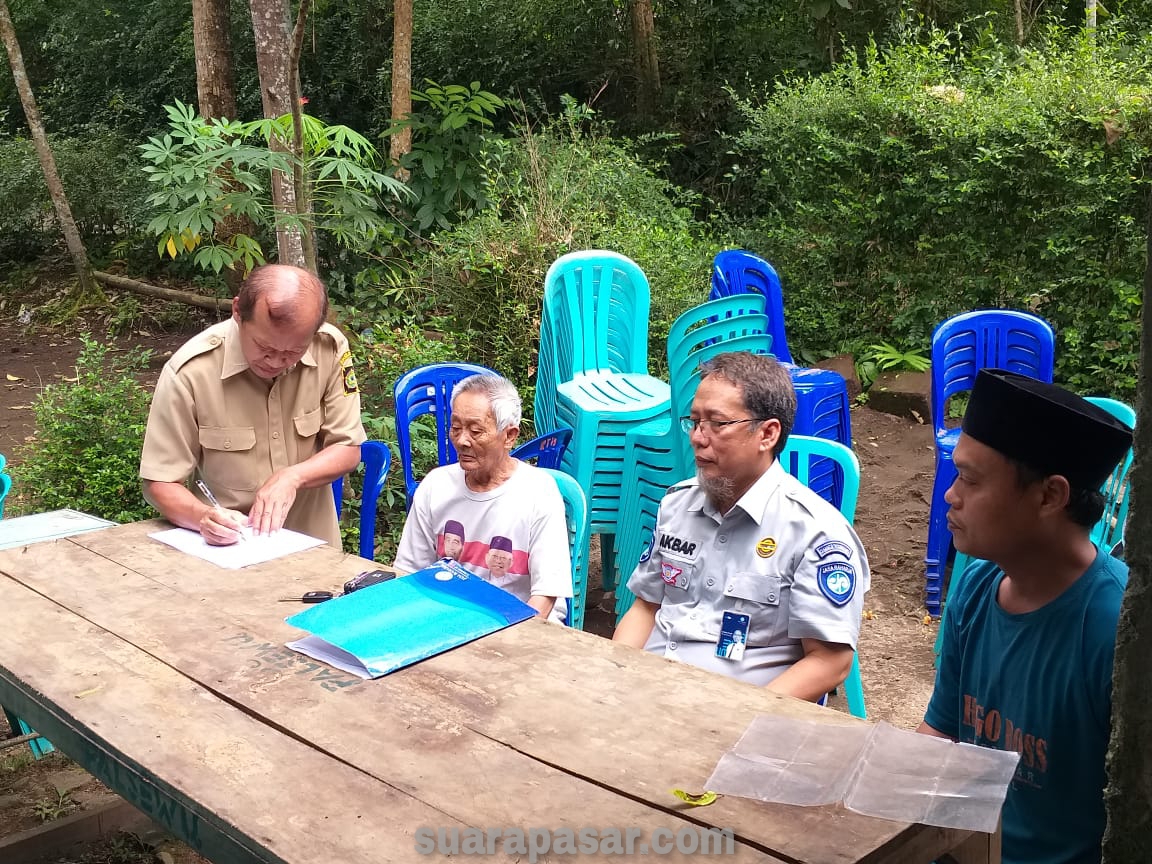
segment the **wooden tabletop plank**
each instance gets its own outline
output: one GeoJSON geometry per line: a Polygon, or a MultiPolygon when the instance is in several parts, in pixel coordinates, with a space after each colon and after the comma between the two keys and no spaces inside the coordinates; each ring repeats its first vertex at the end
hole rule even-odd
{"type": "MultiPolygon", "coordinates": [[[[674,786],[700,792],[720,756],[732,746],[757,713],[772,713],[830,723],[860,722],[849,716],[620,645],[589,634],[534,621],[515,626],[386,677],[390,687],[403,687],[406,697],[434,709],[437,697],[450,698],[459,722],[574,774],[620,790],[658,807],[668,807],[674,786]]],[[[716,828],[731,827],[741,837],[786,859],[817,864],[899,860],[912,849],[927,860],[962,841],[970,833],[870,818],[836,807],[789,807],[727,797],[713,805],[693,810],[692,817],[716,828]]],[[[177,564],[190,559],[155,542],[139,543],[157,524],[142,523],[74,538],[74,542],[207,603],[225,603],[233,612],[259,618],[267,601],[286,585],[300,589],[335,588],[365,562],[326,547],[238,572],[199,566],[194,581],[177,564]]],[[[285,625],[284,640],[296,633],[285,625]]]]}
{"type": "MultiPolygon", "coordinates": [[[[0,552],[0,571],[137,645],[207,687],[316,746],[469,825],[543,827],[634,826],[649,834],[658,826],[675,830],[693,824],[694,813],[683,815],[672,797],[659,810],[575,777],[521,751],[515,743],[501,742],[470,728],[458,703],[468,695],[439,676],[428,676],[434,687],[397,675],[366,683],[283,648],[283,642],[300,634],[280,619],[298,607],[275,603],[288,586],[307,584],[314,558],[331,581],[342,565],[352,572],[334,577],[339,583],[364,563],[353,556],[301,554],[293,559],[258,566],[266,569],[278,564],[279,574],[221,570],[196,560],[156,543],[115,542],[112,532],[127,532],[136,526],[124,526],[101,537],[101,555],[94,555],[75,539],[0,552]],[[309,572],[306,576],[284,574],[302,567],[309,572]]],[[[736,844],[735,861],[779,861],[763,850],[736,844]]],[[[557,751],[568,745],[555,741],[557,751]]]]}
{"type": "Polygon", "coordinates": [[[418,825],[462,825],[423,803],[274,730],[230,706],[153,657],[8,578],[0,578],[0,607],[4,608],[5,626],[0,627],[0,700],[132,804],[218,864],[315,864],[321,860],[368,864],[417,861],[413,832],[418,825]],[[315,778],[323,776],[325,796],[316,796],[315,778]]]}

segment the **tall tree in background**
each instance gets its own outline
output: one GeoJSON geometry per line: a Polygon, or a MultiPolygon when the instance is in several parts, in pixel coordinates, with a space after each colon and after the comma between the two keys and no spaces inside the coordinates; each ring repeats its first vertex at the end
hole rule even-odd
{"type": "Polygon", "coordinates": [[[652,0],[631,0],[631,28],[639,83],[637,105],[639,112],[644,115],[650,115],[654,112],[660,90],[660,75],[654,24],[652,0]]]}
{"type": "MultiPolygon", "coordinates": [[[[1152,678],[1152,533],[1147,530],[1152,514],[1152,313],[1152,197],[1152,189],[1148,197],[1146,263],[1143,287],[1143,309],[1136,423],[1134,436],[1135,460],[1127,482],[1131,483],[1129,520],[1124,535],[1126,561],[1130,570],[1118,627],[1113,680],[1112,733],[1108,754],[1108,786],[1104,795],[1109,816],[1103,846],[1103,864],[1145,864],[1149,859],[1149,839],[1152,835],[1152,689],[1148,686],[1152,678]]],[[[1152,161],[1145,169],[1152,170],[1152,161]]]]}
{"type": "MultiPolygon", "coordinates": [[[[393,8],[394,24],[391,106],[391,115],[393,124],[407,117],[411,112],[411,63],[413,20],[413,0],[394,0],[393,8]]],[[[398,163],[401,157],[411,151],[412,134],[409,125],[396,130],[390,139],[389,156],[393,162],[398,163]]],[[[407,176],[402,175],[400,179],[407,180],[407,176]]]]}
{"type": "Polygon", "coordinates": [[[193,31],[199,114],[206,119],[215,118],[237,119],[233,58],[230,35],[230,0],[192,0],[193,31]]]}
{"type": "Polygon", "coordinates": [[[67,199],[25,69],[22,54],[6,0],[0,0],[0,36],[7,51],[15,83],[55,211],[79,280],[82,295],[87,298],[103,297],[102,293],[93,280],[85,249],[67,199]]]}
{"type": "MultiPolygon", "coordinates": [[[[293,113],[292,94],[298,91],[294,79],[298,71],[291,67],[292,45],[288,0],[250,0],[250,4],[263,109],[265,118],[276,118],[293,113]]],[[[292,222],[277,229],[278,255],[279,263],[307,267],[300,227],[297,221],[298,207],[293,178],[283,172],[275,171],[272,177],[273,206],[281,214],[290,215],[292,222]]],[[[272,149],[291,154],[292,150],[291,142],[274,135],[271,142],[272,149]]]]}

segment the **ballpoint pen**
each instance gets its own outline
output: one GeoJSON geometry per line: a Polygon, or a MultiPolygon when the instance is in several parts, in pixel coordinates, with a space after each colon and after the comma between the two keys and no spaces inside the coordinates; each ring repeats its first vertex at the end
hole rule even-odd
{"type": "MultiPolygon", "coordinates": [[[[224,509],[211,491],[202,480],[197,479],[196,484],[208,501],[214,508],[222,510],[224,509]]],[[[234,529],[240,536],[241,541],[247,539],[241,528],[238,527],[234,529]]]]}

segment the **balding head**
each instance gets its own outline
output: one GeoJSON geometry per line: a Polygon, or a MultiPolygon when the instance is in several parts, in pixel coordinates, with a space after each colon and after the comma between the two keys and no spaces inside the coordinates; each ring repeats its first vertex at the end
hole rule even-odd
{"type": "Polygon", "coordinates": [[[236,298],[236,308],[241,322],[251,321],[259,304],[263,304],[270,322],[276,325],[296,326],[313,323],[313,331],[319,328],[328,314],[328,294],[323,282],[307,270],[289,265],[271,264],[255,268],[244,281],[236,298]]]}

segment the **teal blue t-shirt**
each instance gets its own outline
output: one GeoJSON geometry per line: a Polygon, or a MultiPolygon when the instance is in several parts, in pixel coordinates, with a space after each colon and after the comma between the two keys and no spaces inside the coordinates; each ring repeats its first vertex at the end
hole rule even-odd
{"type": "Polygon", "coordinates": [[[1129,568],[1100,550],[1085,574],[1052,602],[1028,614],[1007,614],[995,600],[1004,573],[993,563],[977,561],[968,568],[951,596],[936,682],[924,720],[931,727],[960,741],[1019,752],[1021,757],[1003,809],[1003,864],[1099,864],[1104,823],[1105,755],[1110,733],[1111,687],[1116,627],[1129,568]]]}

